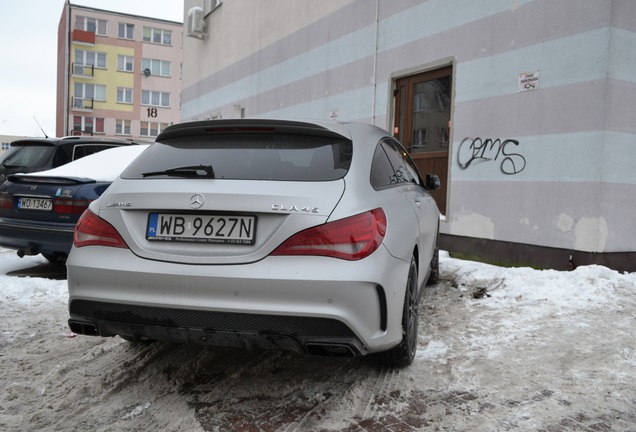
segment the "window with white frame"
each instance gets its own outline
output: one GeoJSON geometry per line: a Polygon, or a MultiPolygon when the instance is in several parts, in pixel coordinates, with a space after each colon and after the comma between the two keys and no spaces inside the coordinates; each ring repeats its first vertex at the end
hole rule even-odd
{"type": "Polygon", "coordinates": [[[73,130],[74,134],[85,134],[100,133],[104,133],[104,118],[99,118],[84,116],[74,116],[73,125],[73,130]]]}
{"type": "Polygon", "coordinates": [[[10,143],[8,142],[2,142],[2,150],[8,150],[10,147],[10,143]]]}
{"type": "Polygon", "coordinates": [[[82,30],[94,33],[98,35],[107,36],[107,20],[83,16],[76,16],[75,25],[75,29],[82,30]]]}
{"type": "Polygon", "coordinates": [[[204,0],[204,11],[205,15],[209,14],[211,12],[219,6],[221,5],[222,1],[223,0],[204,0]]]}
{"type": "Polygon", "coordinates": [[[106,67],[106,53],[102,52],[90,51],[75,49],[75,58],[73,72],[74,75],[88,76],[87,75],[93,76],[93,74],[88,72],[87,67],[105,69],[106,67]]]}
{"type": "Polygon", "coordinates": [[[142,97],[141,104],[144,105],[163,107],[170,107],[170,93],[166,92],[153,91],[147,90],[142,90],[142,97]]]}
{"type": "Polygon", "coordinates": [[[172,45],[172,31],[164,29],[148,27],[144,27],[143,32],[143,42],[149,42],[159,44],[168,45],[172,45]]]}
{"type": "Polygon", "coordinates": [[[133,71],[134,59],[133,57],[124,55],[118,55],[117,64],[117,70],[122,71],[132,72],[133,71]]]}
{"type": "Polygon", "coordinates": [[[133,89],[131,88],[119,87],[117,89],[117,94],[116,99],[117,103],[121,103],[132,104],[133,102],[133,89]]]}
{"type": "Polygon", "coordinates": [[[141,121],[140,124],[140,136],[144,136],[153,137],[157,136],[159,133],[169,126],[169,123],[146,122],[141,121]]]}
{"type": "Polygon", "coordinates": [[[150,69],[151,75],[156,76],[164,76],[169,77],[171,74],[171,62],[169,61],[153,59],[148,59],[144,58],[142,61],[142,70],[150,69]]]}
{"type": "Polygon", "coordinates": [[[131,40],[134,39],[134,24],[119,22],[118,25],[118,38],[127,39],[131,40]]]}
{"type": "Polygon", "coordinates": [[[104,85],[88,83],[82,83],[76,82],[74,86],[75,93],[74,97],[81,97],[85,99],[92,99],[100,101],[106,101],[106,86],[104,85]]]}
{"type": "Polygon", "coordinates": [[[130,120],[120,119],[116,119],[115,124],[115,134],[120,135],[131,135],[131,122],[130,120]]]}
{"type": "Polygon", "coordinates": [[[106,86],[97,84],[76,82],[74,85],[73,106],[74,108],[85,109],[93,109],[92,101],[106,101],[106,86]]]}

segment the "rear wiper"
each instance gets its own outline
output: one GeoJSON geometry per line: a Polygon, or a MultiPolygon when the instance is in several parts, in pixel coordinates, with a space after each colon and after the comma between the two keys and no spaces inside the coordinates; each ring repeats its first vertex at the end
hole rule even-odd
{"type": "Polygon", "coordinates": [[[161,171],[141,173],[143,177],[158,176],[165,175],[169,176],[188,177],[197,177],[202,176],[204,177],[215,178],[215,174],[212,165],[194,165],[192,166],[188,166],[173,168],[161,171]]]}

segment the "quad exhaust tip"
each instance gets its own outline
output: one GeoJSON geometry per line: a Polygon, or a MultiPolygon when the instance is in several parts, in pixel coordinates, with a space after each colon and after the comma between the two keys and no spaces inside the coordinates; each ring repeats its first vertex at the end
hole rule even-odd
{"type": "Polygon", "coordinates": [[[317,356],[338,357],[344,358],[355,357],[356,355],[354,351],[350,346],[341,344],[317,344],[309,343],[304,346],[308,354],[317,356]]]}
{"type": "Polygon", "coordinates": [[[74,333],[82,335],[95,336],[99,336],[99,332],[97,326],[91,323],[73,320],[69,320],[68,323],[70,330],[74,333]]]}

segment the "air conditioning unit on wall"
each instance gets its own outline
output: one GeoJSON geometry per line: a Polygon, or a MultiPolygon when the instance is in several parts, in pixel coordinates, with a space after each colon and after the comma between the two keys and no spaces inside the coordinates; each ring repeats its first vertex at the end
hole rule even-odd
{"type": "Polygon", "coordinates": [[[192,7],[188,12],[187,25],[186,32],[187,36],[202,39],[206,36],[205,29],[204,12],[201,7],[192,7]]]}

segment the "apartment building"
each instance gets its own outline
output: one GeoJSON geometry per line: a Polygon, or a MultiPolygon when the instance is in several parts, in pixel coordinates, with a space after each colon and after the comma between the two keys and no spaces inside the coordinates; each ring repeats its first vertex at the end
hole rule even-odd
{"type": "Polygon", "coordinates": [[[152,139],[167,126],[180,120],[181,63],[182,49],[182,23],[120,13],[72,4],[66,0],[58,28],[57,98],[56,121],[56,136],[82,135],[142,139],[152,139]]]}
{"type": "Polygon", "coordinates": [[[10,143],[16,140],[25,137],[10,135],[0,135],[0,161],[3,157],[3,155],[10,147],[10,143]]]}
{"type": "Polygon", "coordinates": [[[369,122],[391,131],[405,145],[421,172],[439,174],[444,187],[433,195],[445,217],[440,226],[440,246],[448,251],[499,263],[564,269],[571,265],[601,263],[615,269],[636,271],[636,219],[630,216],[636,211],[636,73],[636,2],[629,0],[514,0],[332,0],[327,2],[263,0],[185,0],[184,72],[182,98],[182,120],[241,117],[311,118],[369,122]]]}

